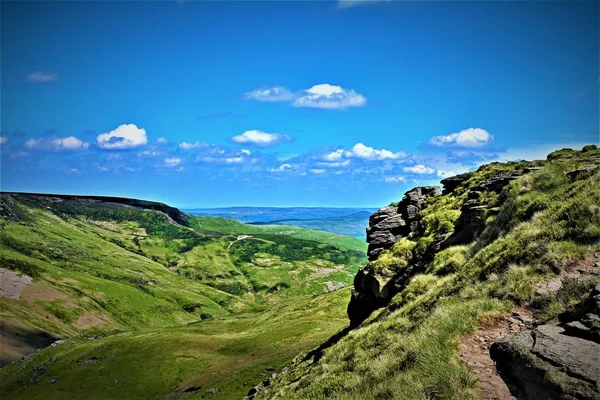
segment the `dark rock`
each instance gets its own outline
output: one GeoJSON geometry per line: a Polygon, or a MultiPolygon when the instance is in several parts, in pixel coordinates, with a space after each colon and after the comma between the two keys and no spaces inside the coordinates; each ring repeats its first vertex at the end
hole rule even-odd
{"type": "Polygon", "coordinates": [[[397,208],[392,206],[388,206],[380,209],[371,215],[369,219],[369,224],[370,226],[375,225],[381,221],[393,216],[397,215],[397,208]]]}
{"type": "Polygon", "coordinates": [[[48,363],[52,364],[56,362],[56,358],[55,356],[51,356],[51,357],[48,362],[48,363]]]}
{"type": "Polygon", "coordinates": [[[56,383],[59,380],[55,377],[53,377],[49,379],[48,382],[52,384],[56,383]]]}
{"type": "Polygon", "coordinates": [[[570,179],[575,180],[581,175],[585,173],[585,174],[590,172],[594,170],[599,167],[596,165],[586,165],[586,166],[570,171],[569,170],[566,174],[570,179]]]}
{"type": "Polygon", "coordinates": [[[472,173],[465,173],[446,178],[440,181],[443,186],[443,190],[442,194],[446,194],[451,193],[464,182],[469,179],[472,175],[472,173]]]}
{"type": "Polygon", "coordinates": [[[468,199],[479,199],[481,194],[481,192],[473,190],[472,190],[467,193],[468,199]]]}
{"type": "Polygon", "coordinates": [[[265,370],[270,371],[274,371],[275,369],[274,367],[268,366],[270,367],[266,367],[265,370]]]}
{"type": "Polygon", "coordinates": [[[495,361],[498,371],[516,397],[520,399],[587,399],[600,399],[600,341],[594,330],[600,326],[600,317],[595,313],[600,313],[600,285],[597,285],[586,299],[577,308],[578,312],[560,314],[559,319],[563,321],[564,327],[553,325],[540,325],[532,331],[526,331],[494,343],[490,349],[490,356],[495,361]]]}
{"type": "Polygon", "coordinates": [[[375,225],[370,229],[373,231],[380,231],[401,232],[404,226],[406,226],[406,222],[403,220],[401,215],[397,214],[385,219],[375,225]]]}
{"type": "Polygon", "coordinates": [[[45,371],[47,369],[46,365],[40,365],[38,366],[33,366],[32,369],[34,371],[45,371]]]}
{"type": "Polygon", "coordinates": [[[253,387],[248,391],[247,396],[251,398],[252,398],[258,393],[258,389],[255,387],[253,387]]]}
{"type": "MultiPolygon", "coordinates": [[[[196,392],[200,390],[201,390],[202,386],[200,385],[194,385],[196,386],[191,386],[187,388],[182,392],[185,393],[189,393],[196,392]]],[[[116,382],[118,382],[117,380],[116,382]]]]}

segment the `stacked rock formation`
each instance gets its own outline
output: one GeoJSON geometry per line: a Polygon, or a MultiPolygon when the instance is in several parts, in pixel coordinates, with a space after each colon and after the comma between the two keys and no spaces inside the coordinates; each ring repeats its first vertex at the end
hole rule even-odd
{"type": "Polygon", "coordinates": [[[418,231],[420,227],[420,222],[419,211],[424,207],[429,196],[438,196],[442,193],[440,187],[434,186],[428,186],[424,187],[418,187],[406,192],[397,207],[391,206],[385,207],[377,211],[370,217],[369,226],[366,231],[369,245],[368,250],[368,256],[370,261],[375,260],[383,251],[392,247],[400,238],[408,236],[412,232],[418,231]]]}

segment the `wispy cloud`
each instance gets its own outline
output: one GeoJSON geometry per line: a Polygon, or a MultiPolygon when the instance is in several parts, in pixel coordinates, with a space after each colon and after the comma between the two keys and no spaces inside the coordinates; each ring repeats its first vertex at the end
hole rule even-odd
{"type": "Polygon", "coordinates": [[[435,136],[429,140],[429,144],[434,146],[445,147],[481,148],[493,142],[494,138],[490,133],[483,129],[479,128],[469,128],[456,133],[445,135],[435,136]]]}
{"type": "Polygon", "coordinates": [[[174,158],[166,158],[164,161],[165,165],[169,167],[175,167],[181,164],[182,163],[182,159],[173,157],[174,158]]]}
{"type": "Polygon", "coordinates": [[[265,147],[272,146],[279,144],[293,141],[292,137],[288,135],[276,133],[269,133],[263,132],[259,130],[249,130],[239,135],[232,137],[232,141],[237,143],[244,144],[248,144],[265,147]]]}
{"type": "Polygon", "coordinates": [[[58,73],[53,72],[37,71],[38,72],[34,72],[27,75],[27,80],[32,83],[44,83],[55,82],[59,80],[59,76],[58,73]]]}
{"type": "Polygon", "coordinates": [[[385,177],[384,180],[387,183],[404,183],[406,182],[404,177],[400,176],[396,177],[385,177]]]}
{"type": "Polygon", "coordinates": [[[268,168],[268,172],[284,172],[293,169],[292,165],[287,163],[283,163],[285,164],[281,164],[279,167],[273,168],[268,168]]]}
{"type": "Polygon", "coordinates": [[[326,83],[312,86],[310,89],[305,90],[303,94],[295,99],[292,105],[298,107],[328,109],[338,109],[342,110],[351,107],[361,107],[366,105],[367,100],[363,95],[356,92],[352,89],[345,89],[340,86],[332,85],[326,83]]]}
{"type": "Polygon", "coordinates": [[[178,145],[179,148],[183,150],[188,150],[198,148],[205,148],[210,146],[208,143],[196,141],[191,143],[187,142],[183,142],[178,145]]]}
{"type": "Polygon", "coordinates": [[[403,171],[415,174],[422,175],[430,175],[436,173],[436,169],[422,164],[417,164],[417,165],[406,167],[403,168],[403,171]]]}
{"type": "Polygon", "coordinates": [[[40,138],[36,139],[32,138],[28,139],[25,143],[25,147],[31,150],[42,150],[58,152],[63,151],[69,152],[70,151],[79,151],[88,149],[89,143],[83,141],[73,136],[62,138],[55,138],[51,139],[45,138],[40,138]]]}
{"type": "Polygon", "coordinates": [[[252,100],[268,102],[283,102],[292,100],[295,96],[291,91],[286,88],[282,86],[275,86],[275,87],[253,90],[253,91],[244,93],[244,98],[248,100],[252,100]]]}
{"type": "Polygon", "coordinates": [[[5,136],[0,136],[0,145],[3,145],[7,143],[8,141],[7,137],[5,136]]]}
{"type": "Polygon", "coordinates": [[[147,144],[148,141],[145,129],[139,128],[134,124],[124,124],[109,132],[98,135],[96,139],[96,143],[99,148],[109,150],[123,150],[134,149],[147,144]]]}

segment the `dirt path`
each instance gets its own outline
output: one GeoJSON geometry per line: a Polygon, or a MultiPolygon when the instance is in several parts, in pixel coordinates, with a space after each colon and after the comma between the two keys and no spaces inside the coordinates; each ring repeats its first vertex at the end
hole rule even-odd
{"type": "Polygon", "coordinates": [[[483,321],[481,325],[475,333],[463,339],[459,344],[459,351],[461,359],[465,362],[477,379],[479,388],[483,399],[490,400],[501,400],[514,399],[505,383],[497,372],[494,363],[491,359],[489,353],[489,349],[492,343],[506,336],[515,334],[531,326],[533,320],[529,311],[524,309],[520,309],[507,318],[498,316],[483,321]]]}
{"type": "MultiPolygon", "coordinates": [[[[500,316],[483,321],[475,333],[463,339],[459,344],[459,355],[476,377],[482,397],[486,400],[503,400],[514,399],[505,383],[498,374],[489,354],[491,344],[507,336],[511,336],[523,330],[532,329],[534,320],[531,311],[524,308],[517,308],[509,318],[500,316]]],[[[594,269],[600,266],[600,250],[589,254],[583,259],[572,263],[566,266],[564,271],[561,275],[536,284],[536,293],[541,294],[557,293],[565,279],[585,279],[593,274],[594,269]]]]}

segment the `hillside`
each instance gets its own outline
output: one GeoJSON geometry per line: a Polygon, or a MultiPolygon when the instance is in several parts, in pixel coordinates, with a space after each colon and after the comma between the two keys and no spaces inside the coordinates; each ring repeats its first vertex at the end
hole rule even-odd
{"type": "MultiPolygon", "coordinates": [[[[1,360],[2,366],[62,338],[85,337],[106,337],[121,332],[139,332],[141,338],[153,329],[173,329],[175,333],[162,336],[174,344],[173,336],[187,336],[176,327],[198,322],[214,327],[214,336],[207,340],[207,346],[218,343],[222,331],[227,340],[239,333],[268,331],[277,328],[283,341],[295,338],[295,345],[284,351],[266,352],[251,363],[275,362],[281,357],[291,359],[300,347],[309,348],[325,338],[332,328],[343,325],[343,318],[326,320],[329,313],[344,312],[337,289],[349,285],[355,272],[364,261],[365,245],[356,239],[294,227],[254,227],[227,220],[189,216],[164,204],[128,199],[98,197],[2,193],[0,199],[0,236],[1,282],[0,313],[2,317],[1,360]],[[303,328],[287,330],[276,324],[265,322],[266,327],[249,327],[231,322],[239,318],[248,324],[265,310],[285,310],[298,302],[311,305],[311,298],[332,292],[319,302],[340,304],[315,318],[312,314],[321,312],[307,305],[308,322],[300,318],[297,326],[307,323],[323,331],[298,338],[303,328]]],[[[169,381],[164,381],[165,391],[169,392],[169,381]]],[[[198,373],[197,368],[191,368],[189,374],[198,373]]],[[[218,364],[211,367],[227,371],[218,364]]],[[[1,370],[8,375],[11,367],[1,370]]],[[[163,363],[170,359],[166,354],[163,363]]]]}
{"type": "Polygon", "coordinates": [[[154,203],[90,198],[2,193],[0,211],[2,216],[1,249],[3,278],[1,308],[4,364],[51,342],[55,343],[0,369],[0,395],[18,399],[52,398],[171,399],[197,398],[306,399],[483,399],[599,399],[600,335],[600,149],[588,145],[581,151],[565,149],[551,153],[546,160],[486,164],[476,171],[444,179],[442,187],[418,187],[407,192],[401,200],[371,214],[366,245],[353,238],[290,226],[244,224],[230,219],[190,216],[154,203]]]}
{"type": "Polygon", "coordinates": [[[368,232],[370,262],[356,274],[348,313],[353,329],[343,329],[313,351],[298,356],[288,370],[264,381],[248,393],[252,399],[477,399],[516,398],[600,399],[600,359],[600,288],[592,289],[600,280],[600,149],[587,145],[582,151],[564,149],[549,154],[547,160],[485,165],[476,171],[443,180],[443,191],[438,187],[416,188],[406,193],[402,200],[373,214],[368,232]],[[501,375],[497,375],[491,356],[496,361],[501,375]]]}

